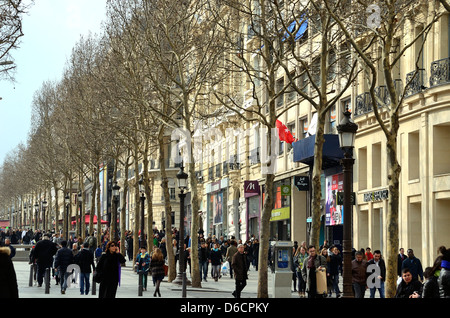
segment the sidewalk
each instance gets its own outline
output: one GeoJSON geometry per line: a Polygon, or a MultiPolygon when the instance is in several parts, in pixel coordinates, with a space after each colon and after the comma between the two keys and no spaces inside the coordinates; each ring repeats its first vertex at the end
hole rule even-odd
{"type": "MultiPolygon", "coordinates": [[[[41,287],[37,287],[37,283],[29,286],[30,265],[26,262],[22,261],[13,261],[18,282],[19,294],[19,298],[98,298],[98,295],[91,295],[92,289],[89,295],[80,295],[78,284],[71,284],[63,296],[60,292],[60,285],[56,285],[55,279],[51,279],[50,290],[49,294],[45,294],[45,284],[41,287]]],[[[235,280],[231,279],[229,275],[225,275],[216,282],[211,278],[206,282],[202,281],[202,287],[197,289],[187,285],[186,292],[186,298],[211,299],[234,299],[231,293],[235,290],[235,280]]],[[[150,275],[148,278],[147,291],[143,292],[142,296],[138,296],[138,276],[132,269],[132,262],[127,261],[126,267],[122,267],[121,283],[117,290],[116,298],[153,298],[154,286],[150,275]]],[[[251,268],[248,276],[247,285],[244,289],[241,296],[243,298],[257,298],[257,290],[258,272],[251,268]]],[[[182,298],[182,287],[173,283],[169,283],[166,277],[161,284],[160,289],[162,298],[182,298]]],[[[268,285],[270,298],[272,298],[272,275],[269,270],[269,280],[268,285]]],[[[298,293],[293,291],[293,285],[291,285],[291,294],[292,298],[299,298],[298,293]]],[[[340,289],[342,292],[342,276],[340,279],[340,289]]],[[[369,291],[366,291],[365,298],[369,298],[369,291]]],[[[190,281],[190,275],[188,272],[187,277],[190,281]]],[[[378,291],[375,298],[379,298],[378,291]]],[[[97,283],[97,294],[99,286],[97,283]]],[[[334,293],[332,298],[336,298],[334,293]]]]}
{"type": "MultiPolygon", "coordinates": [[[[60,285],[56,285],[55,279],[51,279],[50,290],[49,294],[45,294],[45,283],[40,288],[37,285],[29,286],[30,265],[26,262],[20,261],[13,261],[18,283],[20,298],[98,298],[98,295],[81,295],[77,284],[72,284],[63,296],[60,291],[60,285]]],[[[223,276],[217,283],[211,278],[206,282],[202,282],[202,288],[195,288],[187,286],[186,298],[227,298],[234,299],[231,293],[235,290],[235,280],[230,278],[230,276],[223,276]]],[[[138,296],[138,276],[132,269],[132,262],[127,261],[126,267],[122,267],[121,283],[117,291],[116,298],[153,298],[154,286],[150,275],[148,278],[147,291],[144,291],[142,296],[138,296]]],[[[161,296],[164,298],[181,298],[182,294],[182,289],[180,285],[169,283],[166,277],[160,285],[161,296]]],[[[249,277],[247,285],[242,293],[242,298],[256,298],[257,292],[257,272],[253,270],[249,272],[249,277]]],[[[186,277],[190,279],[189,272],[186,277]]],[[[99,286],[97,283],[97,294],[99,286]]]]}

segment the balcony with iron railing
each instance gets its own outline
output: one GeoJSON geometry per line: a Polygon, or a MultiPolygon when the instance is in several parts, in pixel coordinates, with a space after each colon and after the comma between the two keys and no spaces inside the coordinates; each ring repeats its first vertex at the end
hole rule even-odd
{"type": "Polygon", "coordinates": [[[408,97],[417,93],[423,92],[426,88],[424,84],[425,84],[425,81],[426,73],[425,69],[418,69],[418,70],[407,73],[406,78],[405,97],[408,97]]]}
{"type": "Polygon", "coordinates": [[[429,81],[430,87],[434,87],[445,84],[450,83],[450,57],[438,60],[431,63],[430,73],[430,77],[429,81]]]}
{"type": "MultiPolygon", "coordinates": [[[[365,92],[356,96],[354,115],[356,117],[372,112],[373,108],[371,96],[369,92],[365,92]]],[[[379,109],[391,103],[391,99],[386,85],[381,85],[376,87],[374,93],[378,98],[377,103],[379,109]]],[[[399,96],[402,90],[402,81],[399,79],[394,80],[394,86],[398,96],[399,96]]]]}

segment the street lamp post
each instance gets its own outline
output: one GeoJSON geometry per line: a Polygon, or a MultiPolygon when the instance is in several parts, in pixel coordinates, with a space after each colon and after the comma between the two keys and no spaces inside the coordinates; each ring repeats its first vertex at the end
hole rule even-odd
{"type": "Polygon", "coordinates": [[[184,211],[184,202],[186,195],[184,192],[187,188],[187,182],[188,174],[184,172],[184,168],[181,164],[179,172],[176,175],[180,192],[179,196],[180,200],[180,215],[179,222],[180,220],[179,229],[179,271],[176,278],[173,283],[182,285],[182,297],[186,299],[186,285],[191,283],[187,281],[186,274],[186,265],[184,245],[184,235],[185,229],[184,220],[185,216],[184,211]]]}
{"type": "Polygon", "coordinates": [[[113,216],[112,221],[113,225],[112,227],[113,231],[112,235],[114,240],[117,241],[119,237],[117,227],[117,221],[119,202],[119,195],[120,187],[117,182],[116,180],[112,189],[113,199],[114,203],[113,216]]]}
{"type": "Polygon", "coordinates": [[[343,190],[344,194],[343,203],[344,209],[343,242],[343,298],[353,298],[351,262],[352,262],[351,254],[352,246],[352,215],[353,209],[352,207],[351,196],[353,177],[353,166],[354,162],[353,155],[353,150],[356,132],[358,127],[351,118],[351,114],[347,108],[344,113],[344,117],[337,127],[339,135],[340,148],[344,151],[344,157],[341,161],[344,175],[344,186],[343,190]]]}
{"type": "Polygon", "coordinates": [[[48,205],[47,201],[44,199],[42,202],[42,221],[44,233],[46,230],[46,221],[45,223],[46,218],[45,217],[46,209],[48,205]]]}
{"type": "Polygon", "coordinates": [[[79,232],[79,236],[84,237],[82,231],[82,222],[84,222],[83,218],[82,217],[82,205],[83,201],[82,196],[82,192],[81,189],[78,193],[78,197],[77,195],[79,206],[79,221],[78,226],[79,232]]]}
{"type": "Polygon", "coordinates": [[[66,214],[66,234],[65,234],[67,242],[69,239],[69,222],[70,224],[69,215],[69,210],[70,198],[69,194],[66,194],[65,198],[66,214]]]}
{"type": "Polygon", "coordinates": [[[36,202],[34,206],[35,208],[35,219],[34,224],[37,229],[38,227],[38,218],[39,208],[39,204],[36,202]]]}
{"type": "Polygon", "coordinates": [[[145,241],[145,237],[144,233],[145,223],[144,225],[145,219],[145,205],[144,207],[145,199],[145,187],[143,178],[142,174],[141,177],[139,181],[139,190],[141,194],[140,200],[141,204],[140,226],[140,233],[141,231],[140,238],[140,247],[145,246],[146,246],[145,241]]]}

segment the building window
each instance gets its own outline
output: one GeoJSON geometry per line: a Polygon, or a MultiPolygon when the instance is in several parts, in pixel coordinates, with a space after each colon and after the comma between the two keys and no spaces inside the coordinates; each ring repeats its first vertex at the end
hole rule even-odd
{"type": "MultiPolygon", "coordinates": [[[[276,94],[280,93],[283,90],[284,86],[284,78],[280,78],[276,83],[276,94]]],[[[276,107],[282,107],[284,103],[284,93],[283,91],[276,99],[276,107]]]]}

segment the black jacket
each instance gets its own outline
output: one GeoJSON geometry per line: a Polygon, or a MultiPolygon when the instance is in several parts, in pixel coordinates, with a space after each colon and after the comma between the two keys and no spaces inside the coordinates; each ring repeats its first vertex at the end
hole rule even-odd
{"type": "MultiPolygon", "coordinates": [[[[385,281],[386,275],[386,268],[384,260],[381,257],[378,264],[378,265],[380,269],[380,276],[383,278],[380,280],[385,281]]],[[[375,264],[375,260],[373,259],[372,259],[366,264],[369,266],[375,264]]]]}
{"type": "Polygon", "coordinates": [[[438,298],[440,297],[439,292],[438,278],[435,276],[431,277],[425,281],[423,285],[422,298],[438,298]]]}
{"type": "Polygon", "coordinates": [[[440,273],[440,275],[438,279],[439,290],[440,294],[440,298],[450,298],[450,269],[442,267],[440,273]]]}
{"type": "Polygon", "coordinates": [[[69,265],[73,263],[73,255],[72,250],[66,247],[63,247],[57,251],[54,263],[54,267],[59,269],[65,271],[69,265]]]}
{"type": "Polygon", "coordinates": [[[398,285],[396,293],[395,298],[407,298],[415,292],[417,292],[420,296],[422,293],[422,284],[420,281],[416,280],[413,279],[409,284],[406,284],[403,279],[399,285],[398,285]]]}
{"type": "Polygon", "coordinates": [[[42,266],[50,267],[52,265],[53,261],[53,257],[56,253],[57,252],[57,248],[56,244],[49,240],[44,239],[36,243],[33,254],[33,263],[36,259],[37,264],[39,264],[42,266]]]}
{"type": "Polygon", "coordinates": [[[13,263],[9,255],[11,250],[7,247],[0,247],[0,298],[19,298],[18,290],[17,279],[13,263]]]}
{"type": "Polygon", "coordinates": [[[222,254],[219,248],[216,252],[213,248],[210,253],[211,265],[221,265],[222,261],[222,254]]]}
{"type": "Polygon", "coordinates": [[[80,268],[80,272],[83,273],[91,273],[91,266],[94,271],[95,271],[94,257],[92,252],[87,248],[84,248],[80,250],[80,252],[74,257],[74,261],[80,268]]]}

